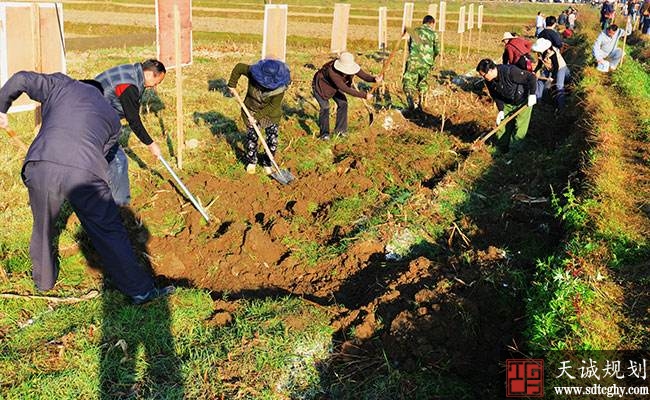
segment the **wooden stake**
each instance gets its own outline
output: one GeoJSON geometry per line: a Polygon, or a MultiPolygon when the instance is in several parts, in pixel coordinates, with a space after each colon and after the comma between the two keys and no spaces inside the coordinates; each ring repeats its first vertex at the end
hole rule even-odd
{"type": "MultiPolygon", "coordinates": [[[[39,4],[31,4],[32,12],[31,11],[32,18],[32,46],[34,54],[34,67],[35,71],[43,73],[42,58],[40,19],[40,8],[39,4]]],[[[37,103],[34,113],[34,126],[35,124],[34,133],[36,134],[40,128],[42,121],[42,112],[41,105],[37,103]]]]}
{"type": "Polygon", "coordinates": [[[383,52],[387,50],[387,7],[379,7],[379,14],[378,37],[378,46],[379,50],[383,52]]]}
{"type": "Polygon", "coordinates": [[[178,5],[174,4],[174,20],[175,42],[175,55],[176,77],[176,104],[177,140],[177,165],[180,170],[183,166],[184,133],[183,127],[182,92],[182,69],[181,46],[181,32],[180,15],[178,5]]]}
{"type": "Polygon", "coordinates": [[[446,29],[446,2],[441,0],[439,7],[439,12],[438,29],[441,35],[440,50],[440,65],[441,67],[444,60],[444,33],[446,29]]]}
{"type": "Polygon", "coordinates": [[[478,6],[477,15],[477,27],[479,32],[478,43],[477,49],[481,49],[481,36],[482,34],[483,16],[484,5],[480,5],[478,6]]]}
{"type": "MultiPolygon", "coordinates": [[[[400,35],[403,35],[406,30],[412,27],[412,20],[414,4],[412,2],[404,3],[403,17],[402,24],[402,31],[400,35]]],[[[404,45],[404,50],[402,68],[402,80],[404,74],[406,71],[406,64],[408,56],[408,39],[404,45]]]]}
{"type": "Polygon", "coordinates": [[[467,23],[467,30],[469,30],[469,38],[467,48],[467,58],[469,59],[470,55],[470,51],[472,44],[472,33],[474,25],[474,4],[470,4],[468,7],[466,25],[467,23]]]}
{"type": "Polygon", "coordinates": [[[466,10],[465,6],[461,6],[459,10],[458,28],[457,31],[460,35],[460,42],[459,49],[458,58],[459,62],[462,58],[463,38],[463,37],[465,30],[465,10],[466,10]]]}
{"type": "Polygon", "coordinates": [[[619,67],[623,63],[625,56],[625,51],[627,35],[627,30],[628,24],[630,17],[628,16],[625,23],[625,28],[624,26],[625,31],[623,40],[622,53],[621,59],[619,63],[619,67]]]}

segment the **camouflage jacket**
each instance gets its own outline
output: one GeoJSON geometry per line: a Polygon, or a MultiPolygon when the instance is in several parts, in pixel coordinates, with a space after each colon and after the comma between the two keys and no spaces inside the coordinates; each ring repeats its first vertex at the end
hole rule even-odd
{"type": "Polygon", "coordinates": [[[439,45],[437,33],[427,25],[421,25],[421,26],[412,30],[407,30],[410,36],[409,45],[409,53],[408,62],[414,64],[431,67],[434,65],[435,59],[439,52],[439,45]]]}

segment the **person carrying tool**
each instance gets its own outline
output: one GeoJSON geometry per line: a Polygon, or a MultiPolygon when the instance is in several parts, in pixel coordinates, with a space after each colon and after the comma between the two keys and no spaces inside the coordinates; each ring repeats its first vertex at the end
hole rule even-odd
{"type": "Polygon", "coordinates": [[[329,111],[329,100],[333,99],[337,106],[336,120],[334,133],[341,136],[347,135],[348,125],[347,110],[348,108],[346,94],[367,100],[372,100],[372,93],[352,89],[352,82],[355,75],[367,82],[381,82],[382,76],[374,77],[361,69],[354,59],[354,55],[348,52],[344,52],[335,60],[329,61],[320,68],[315,74],[312,81],[313,94],[320,106],[319,119],[320,140],[330,140],[329,111]]]}
{"type": "Polygon", "coordinates": [[[283,61],[268,58],[259,61],[252,65],[238,63],[232,70],[228,84],[231,92],[236,88],[239,79],[243,74],[249,79],[244,103],[254,118],[250,121],[242,109],[242,118],[247,127],[246,157],[247,161],[246,171],[250,174],[255,174],[258,160],[263,167],[265,174],[270,175],[272,171],[270,157],[265,153],[258,155],[258,138],[254,126],[256,120],[260,129],[264,129],[266,134],[266,141],[271,152],[274,157],[278,144],[279,124],[282,113],[282,101],[285,93],[291,81],[289,68],[283,61]]]}
{"type": "Polygon", "coordinates": [[[552,45],[551,41],[543,38],[539,38],[532,47],[532,50],[538,54],[538,62],[534,71],[538,77],[536,94],[538,102],[541,102],[544,92],[555,86],[555,91],[554,96],[556,107],[556,112],[562,112],[565,106],[565,90],[564,92],[565,81],[570,75],[569,69],[559,49],[552,45]]]}
{"type": "Polygon", "coordinates": [[[103,262],[104,270],[116,287],[137,305],[171,293],[174,287],[155,288],[153,278],[137,261],[108,185],[108,164],[105,156],[117,141],[120,131],[119,116],[102,95],[100,85],[96,82],[83,83],[60,73],[50,75],[23,71],[12,76],[0,90],[0,128],[8,128],[9,122],[6,113],[14,100],[24,92],[32,99],[41,103],[43,111],[41,128],[26,154],[22,170],[22,179],[28,191],[33,218],[33,227],[30,245],[30,255],[33,263],[32,275],[37,288],[42,291],[54,288],[59,272],[57,250],[54,246],[55,223],[63,203],[66,199],[71,205],[103,262]]]}
{"type": "Polygon", "coordinates": [[[515,65],[524,70],[532,71],[533,67],[533,61],[530,54],[532,43],[525,38],[513,35],[511,32],[505,32],[501,41],[505,43],[504,50],[502,57],[502,64],[508,64],[515,65]]]}
{"type": "Polygon", "coordinates": [[[403,87],[408,103],[408,111],[414,111],[418,106],[422,107],[428,90],[428,85],[427,78],[430,72],[434,67],[435,59],[439,53],[439,45],[437,33],[435,31],[435,19],[430,15],[426,15],[423,19],[422,25],[414,29],[408,29],[403,38],[408,40],[408,47],[409,51],[406,69],[403,76],[403,87]],[[414,104],[414,95],[417,90],[418,96],[418,104],[414,104]]]}
{"type": "MultiPolygon", "coordinates": [[[[138,139],[147,146],[152,154],[157,157],[161,155],[160,147],[149,135],[140,118],[140,108],[142,96],[146,88],[154,88],[164,80],[166,72],[164,65],[159,60],[149,59],[142,63],[120,65],[107,70],[96,76],[95,80],[99,82],[104,89],[104,95],[117,112],[120,118],[125,118],[138,139]]],[[[128,174],[128,163],[126,155],[117,142],[108,154],[109,168],[109,184],[117,206],[127,206],[130,201],[130,186],[128,174]]]]}
{"type": "Polygon", "coordinates": [[[623,50],[617,47],[618,41],[624,34],[623,30],[619,29],[616,24],[612,24],[600,33],[593,45],[592,49],[592,53],[598,64],[597,69],[602,72],[607,72],[615,70],[623,56],[623,50]]]}
{"type": "Polygon", "coordinates": [[[496,126],[500,125],[503,120],[513,113],[519,112],[516,118],[508,123],[497,132],[497,148],[504,153],[519,147],[527,132],[532,112],[532,106],[536,104],[536,79],[533,73],[523,70],[514,65],[497,65],[490,59],[483,59],[478,64],[475,71],[484,79],[489,92],[495,102],[499,112],[496,119],[496,126]],[[518,111],[523,106],[524,110],[518,111]]]}

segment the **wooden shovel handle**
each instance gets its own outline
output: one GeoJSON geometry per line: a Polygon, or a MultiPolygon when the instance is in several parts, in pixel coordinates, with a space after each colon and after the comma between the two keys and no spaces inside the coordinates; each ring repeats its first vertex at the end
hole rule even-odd
{"type": "Polygon", "coordinates": [[[7,127],[5,129],[12,141],[18,145],[23,151],[27,152],[28,148],[26,144],[17,136],[16,132],[11,129],[12,128],[7,127]]]}
{"type": "MultiPolygon", "coordinates": [[[[382,69],[379,75],[382,76],[382,80],[384,77],[384,75],[390,63],[391,62],[400,46],[400,44],[403,39],[401,37],[395,44],[395,45],[391,51],[388,58],[385,60],[383,64],[382,69]]],[[[380,86],[379,84],[375,84],[371,89],[369,93],[371,94],[375,92],[378,87],[380,86]]]]}
{"type": "Polygon", "coordinates": [[[472,143],[476,144],[480,142],[484,143],[493,135],[528,107],[525,103],[518,109],[513,113],[512,113],[506,118],[496,127],[486,134],[481,136],[472,143]]]}
{"type": "Polygon", "coordinates": [[[282,172],[275,160],[275,159],[268,146],[254,118],[244,103],[244,102],[235,88],[231,88],[231,92],[245,113],[252,125],[254,129],[257,134],[260,141],[261,142],[266,153],[273,166],[280,175],[282,175],[282,172]]]}

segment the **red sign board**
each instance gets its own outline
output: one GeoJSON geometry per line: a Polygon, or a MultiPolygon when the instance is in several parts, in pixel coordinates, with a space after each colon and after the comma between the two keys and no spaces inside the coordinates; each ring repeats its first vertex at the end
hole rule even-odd
{"type": "Polygon", "coordinates": [[[176,38],[175,21],[175,5],[178,9],[180,28],[181,62],[182,66],[188,65],[192,63],[192,37],[191,0],[156,0],[156,20],[157,42],[157,58],[164,64],[166,68],[171,68],[175,67],[175,42],[176,38]]]}

